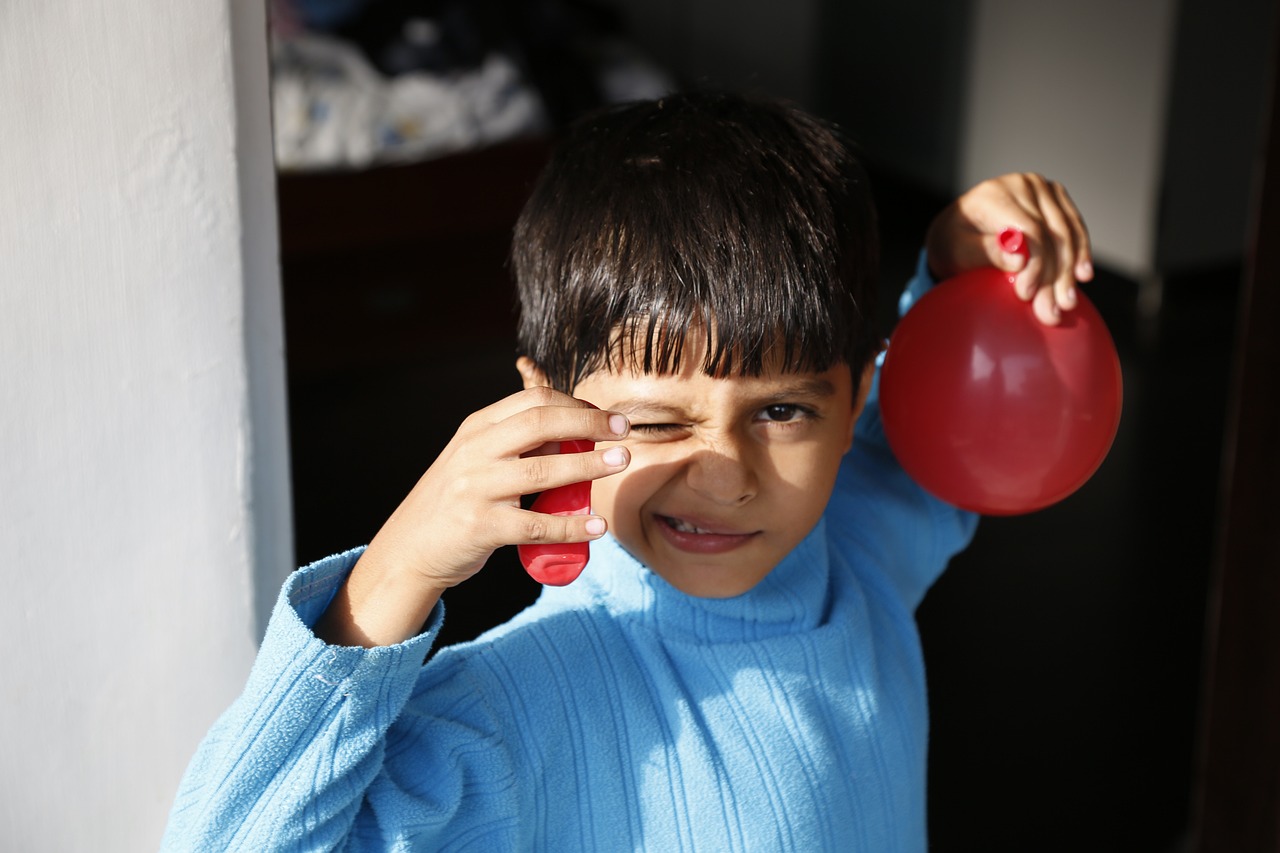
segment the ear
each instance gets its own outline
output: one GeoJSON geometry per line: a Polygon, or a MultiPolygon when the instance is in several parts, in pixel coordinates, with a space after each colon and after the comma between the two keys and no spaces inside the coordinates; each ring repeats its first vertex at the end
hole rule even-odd
{"type": "Polygon", "coordinates": [[[876,357],[873,356],[864,367],[862,373],[854,408],[855,412],[855,418],[861,415],[862,410],[865,406],[873,382],[875,377],[876,367],[876,357]]]}
{"type": "Polygon", "coordinates": [[[523,388],[527,390],[534,387],[549,386],[550,384],[544,371],[530,358],[522,355],[517,358],[515,367],[523,379],[523,388]]]}

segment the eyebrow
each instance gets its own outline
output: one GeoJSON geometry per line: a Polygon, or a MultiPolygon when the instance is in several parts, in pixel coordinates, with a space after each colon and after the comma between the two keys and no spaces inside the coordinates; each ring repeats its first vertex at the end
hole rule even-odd
{"type": "Polygon", "coordinates": [[[836,391],[834,384],[827,379],[815,378],[806,378],[784,384],[775,392],[769,396],[773,398],[800,397],[825,397],[834,395],[836,391]]]}
{"type": "MultiPolygon", "coordinates": [[[[798,398],[805,399],[813,399],[833,396],[836,392],[835,386],[829,380],[818,378],[807,378],[786,383],[752,401],[753,405],[768,405],[798,398]]],[[[636,397],[619,401],[611,406],[611,410],[623,413],[647,413],[651,414],[676,412],[677,408],[659,400],[645,397],[636,397]]]]}

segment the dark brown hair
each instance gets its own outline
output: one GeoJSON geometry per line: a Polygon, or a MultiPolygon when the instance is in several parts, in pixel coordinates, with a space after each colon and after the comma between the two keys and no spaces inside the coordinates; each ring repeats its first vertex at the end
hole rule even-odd
{"type": "Polygon", "coordinates": [[[662,373],[679,370],[688,329],[706,330],[702,369],[710,375],[757,375],[772,365],[787,370],[824,370],[841,361],[859,369],[878,348],[874,325],[878,239],[874,208],[866,177],[847,143],[832,126],[788,104],[720,93],[692,93],[611,108],[575,123],[552,156],[517,224],[511,256],[521,304],[519,345],[546,373],[552,386],[568,392],[589,373],[643,353],[635,368],[662,373]]]}

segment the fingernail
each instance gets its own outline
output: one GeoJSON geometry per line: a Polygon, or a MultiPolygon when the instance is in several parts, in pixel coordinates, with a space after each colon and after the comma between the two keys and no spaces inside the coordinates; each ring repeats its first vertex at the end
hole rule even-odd
{"type": "Polygon", "coordinates": [[[1082,279],[1088,279],[1092,278],[1094,271],[1093,264],[1089,261],[1084,261],[1079,265],[1078,272],[1078,277],[1082,279]]]}
{"type": "Polygon", "coordinates": [[[604,454],[602,458],[606,464],[612,467],[619,467],[626,464],[627,460],[627,454],[624,448],[618,447],[608,449],[604,454]]]}
{"type": "Polygon", "coordinates": [[[585,530],[589,535],[598,536],[605,533],[607,526],[604,519],[596,517],[592,517],[585,522],[585,530]]]}
{"type": "Polygon", "coordinates": [[[621,436],[626,434],[628,429],[628,422],[626,417],[620,414],[610,414],[608,421],[610,430],[613,434],[621,436]]]}
{"type": "Polygon", "coordinates": [[[1064,289],[1062,301],[1065,307],[1072,307],[1076,304],[1077,296],[1075,288],[1069,286],[1064,289]]]}

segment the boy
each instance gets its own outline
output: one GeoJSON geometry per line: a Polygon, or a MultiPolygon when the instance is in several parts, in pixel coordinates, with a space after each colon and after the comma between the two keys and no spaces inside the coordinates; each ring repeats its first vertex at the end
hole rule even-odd
{"type": "MultiPolygon", "coordinates": [[[[898,469],[878,427],[874,385],[875,221],[865,177],[830,127],[790,107],[724,95],[687,95],[615,109],[576,126],[549,164],[517,226],[513,257],[522,308],[519,368],[526,390],[473,414],[368,546],[296,572],[285,587],[245,693],[214,727],[194,760],[175,803],[165,844],[168,849],[553,850],[924,850],[927,721],[923,664],[911,614],[933,580],[972,534],[975,519],[924,494],[898,469]],[[475,642],[442,650],[423,665],[442,618],[441,594],[479,571],[493,550],[508,543],[593,541],[585,574],[475,642]],[[520,509],[521,495],[592,479],[594,514],[555,518],[520,509]],[[597,441],[593,452],[559,455],[560,440],[597,441]]],[[[1090,277],[1085,227],[1061,186],[1016,174],[980,185],[939,215],[927,237],[927,266],[940,277],[988,263],[1019,270],[1024,260],[1000,255],[994,236],[1007,225],[1022,228],[1033,250],[1018,286],[1049,324],[1074,303],[1073,279],[1090,277]]],[[[908,298],[931,283],[923,261],[908,298]]]]}

